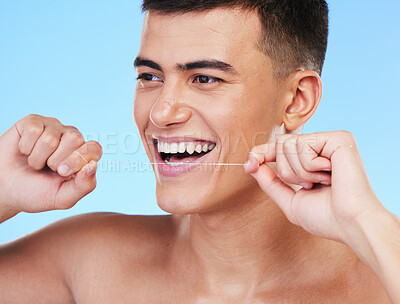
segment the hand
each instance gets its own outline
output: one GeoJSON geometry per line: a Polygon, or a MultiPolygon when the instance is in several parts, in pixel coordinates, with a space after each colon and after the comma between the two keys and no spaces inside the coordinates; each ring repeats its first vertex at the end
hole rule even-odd
{"type": "Polygon", "coordinates": [[[92,191],[96,185],[95,173],[97,162],[102,154],[102,148],[98,143],[93,141],[85,142],[80,132],[74,127],[62,125],[58,120],[37,115],[29,115],[18,122],[0,137],[0,210],[6,210],[15,214],[22,211],[27,212],[38,212],[57,209],[67,209],[72,207],[83,197],[92,191]]]}
{"type": "Polygon", "coordinates": [[[350,238],[348,230],[356,218],[366,212],[374,212],[384,208],[375,195],[369,181],[353,135],[343,131],[301,135],[281,135],[276,142],[254,147],[250,155],[245,170],[255,178],[264,191],[282,210],[290,222],[300,226],[314,235],[347,243],[350,238]],[[300,190],[296,191],[287,184],[293,184],[301,186],[300,190]],[[270,166],[265,163],[276,162],[276,173],[270,166]]]}

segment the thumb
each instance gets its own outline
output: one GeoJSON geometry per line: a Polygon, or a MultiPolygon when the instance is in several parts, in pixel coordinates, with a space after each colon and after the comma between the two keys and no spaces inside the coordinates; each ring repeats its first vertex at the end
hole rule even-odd
{"type": "Polygon", "coordinates": [[[72,207],[82,198],[94,190],[96,186],[96,176],[97,162],[92,160],[87,164],[77,173],[75,177],[66,182],[63,183],[60,188],[55,200],[55,209],[68,209],[72,207]]]}
{"type": "Polygon", "coordinates": [[[255,172],[249,175],[253,176],[258,183],[260,187],[280,208],[285,214],[289,219],[291,212],[291,203],[294,196],[296,192],[291,187],[287,185],[281,180],[273,169],[267,164],[263,162],[255,172]]]}

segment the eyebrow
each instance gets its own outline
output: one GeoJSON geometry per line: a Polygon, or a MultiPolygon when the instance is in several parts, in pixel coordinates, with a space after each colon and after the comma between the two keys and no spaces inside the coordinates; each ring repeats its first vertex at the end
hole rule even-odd
{"type": "MultiPolygon", "coordinates": [[[[230,64],[217,60],[200,60],[181,64],[177,64],[176,69],[180,71],[187,71],[195,69],[199,69],[206,68],[220,70],[232,74],[239,74],[230,64]]],[[[163,71],[160,65],[153,61],[142,57],[137,57],[134,62],[135,68],[141,66],[146,66],[156,70],[163,71]]]]}
{"type": "Polygon", "coordinates": [[[206,68],[219,70],[232,74],[238,74],[236,70],[229,64],[218,60],[198,60],[200,61],[196,61],[183,64],[177,64],[177,69],[181,71],[186,71],[196,69],[206,68]]]}
{"type": "Polygon", "coordinates": [[[134,67],[136,68],[140,66],[146,66],[156,70],[163,71],[160,65],[153,61],[142,57],[137,57],[134,62],[134,67]]]}

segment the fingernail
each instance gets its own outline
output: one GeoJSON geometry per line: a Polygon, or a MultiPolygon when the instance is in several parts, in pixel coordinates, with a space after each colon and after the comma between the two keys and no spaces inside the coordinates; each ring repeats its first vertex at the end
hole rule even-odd
{"type": "Polygon", "coordinates": [[[252,160],[249,158],[246,162],[244,166],[245,171],[247,174],[251,174],[256,172],[258,170],[259,166],[259,164],[257,160],[252,160]]]}
{"type": "Polygon", "coordinates": [[[332,184],[328,181],[321,181],[321,184],[328,186],[332,184]]]}
{"type": "Polygon", "coordinates": [[[327,171],[328,172],[332,170],[330,168],[326,168],[321,171],[327,171]]]}
{"type": "Polygon", "coordinates": [[[244,165],[244,169],[247,174],[249,174],[254,173],[250,171],[250,164],[251,164],[250,160],[247,160],[245,164],[244,165]]]}
{"type": "Polygon", "coordinates": [[[64,165],[60,165],[57,169],[57,171],[60,175],[65,176],[69,175],[70,170],[69,167],[63,164],[64,165]]]}
{"type": "Polygon", "coordinates": [[[305,182],[301,182],[300,185],[302,187],[306,189],[308,189],[312,188],[312,184],[310,183],[305,182]]]}

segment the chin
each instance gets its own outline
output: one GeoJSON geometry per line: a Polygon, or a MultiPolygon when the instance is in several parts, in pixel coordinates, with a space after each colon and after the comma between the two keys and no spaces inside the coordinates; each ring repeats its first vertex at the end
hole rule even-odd
{"type": "Polygon", "coordinates": [[[171,185],[163,185],[157,183],[156,190],[156,197],[158,206],[164,211],[173,214],[200,214],[217,212],[241,203],[245,201],[244,197],[248,197],[249,191],[253,192],[255,182],[250,176],[249,179],[241,180],[240,183],[236,183],[233,178],[229,178],[229,183],[224,183],[222,178],[219,183],[200,183],[188,185],[187,183],[171,185]],[[246,183],[250,180],[250,184],[246,183]]]}
{"type": "Polygon", "coordinates": [[[207,195],[199,196],[197,192],[196,197],[191,189],[181,189],[177,188],[173,189],[165,189],[165,187],[157,186],[156,193],[156,197],[158,206],[164,211],[173,214],[193,214],[205,212],[211,206],[206,206],[206,202],[209,202],[209,198],[207,198],[207,195]]]}

